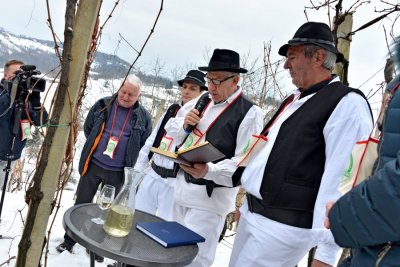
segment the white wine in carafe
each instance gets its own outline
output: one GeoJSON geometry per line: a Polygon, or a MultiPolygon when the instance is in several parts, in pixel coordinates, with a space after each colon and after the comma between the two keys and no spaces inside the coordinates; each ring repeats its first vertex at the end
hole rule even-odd
{"type": "Polygon", "coordinates": [[[115,199],[112,203],[106,218],[103,228],[105,232],[112,236],[119,237],[123,237],[128,235],[132,227],[133,221],[133,217],[135,209],[134,204],[134,200],[136,196],[137,187],[143,178],[144,174],[143,172],[138,171],[131,167],[125,167],[124,170],[125,175],[124,184],[121,190],[115,199]]]}
{"type": "Polygon", "coordinates": [[[110,209],[103,227],[106,233],[113,236],[118,237],[122,237],[128,235],[131,229],[133,220],[133,214],[132,210],[128,207],[120,205],[112,205],[110,209]]]}

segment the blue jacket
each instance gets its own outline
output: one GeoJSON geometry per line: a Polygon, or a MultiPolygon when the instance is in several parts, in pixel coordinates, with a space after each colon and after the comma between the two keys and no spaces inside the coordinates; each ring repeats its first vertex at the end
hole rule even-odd
{"type": "MultiPolygon", "coordinates": [[[[11,108],[9,108],[10,104],[10,95],[8,91],[4,89],[0,83],[0,150],[0,160],[7,161],[7,155],[9,151],[13,137],[13,129],[15,114],[15,101],[11,108]]],[[[19,130],[15,140],[13,155],[12,160],[16,160],[20,158],[22,151],[26,144],[26,139],[23,141],[21,141],[21,129],[19,125],[19,130]]],[[[35,126],[40,126],[40,110],[33,110],[29,101],[28,104],[28,109],[29,115],[32,121],[35,126]]],[[[42,123],[46,123],[48,115],[44,109],[42,123]]],[[[21,116],[22,119],[27,119],[26,109],[23,108],[21,116]]]]}
{"type": "MultiPolygon", "coordinates": [[[[376,266],[383,267],[400,266],[400,88],[395,91],[387,109],[384,119],[378,154],[378,158],[373,175],[338,200],[329,213],[329,218],[333,235],[337,244],[347,248],[353,248],[351,260],[346,261],[342,266],[372,267],[376,266]]],[[[400,80],[399,75],[387,86],[387,90],[391,90],[400,80]]]]}
{"type": "MultiPolygon", "coordinates": [[[[106,121],[108,120],[111,108],[115,100],[113,97],[106,97],[96,102],[90,110],[86,118],[84,125],[84,134],[87,139],[82,150],[79,165],[79,173],[83,176],[86,172],[90,163],[91,158],[99,142],[106,125],[106,121]]],[[[152,124],[149,112],[136,101],[131,117],[131,134],[128,141],[125,157],[126,167],[133,167],[138,157],[140,149],[145,143],[146,139],[150,136],[152,129],[152,124]]]]}

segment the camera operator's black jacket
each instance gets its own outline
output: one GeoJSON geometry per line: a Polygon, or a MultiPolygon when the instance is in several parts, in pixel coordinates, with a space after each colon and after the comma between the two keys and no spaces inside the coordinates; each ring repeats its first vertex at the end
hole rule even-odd
{"type": "MultiPolygon", "coordinates": [[[[9,92],[3,88],[3,87],[0,83],[0,115],[2,115],[0,118],[0,160],[7,161],[7,155],[9,152],[13,136],[12,129],[13,131],[15,108],[15,103],[10,108],[10,101],[11,101],[9,92]]],[[[19,127],[18,133],[16,137],[12,160],[16,160],[20,158],[22,151],[26,144],[26,139],[23,141],[21,141],[21,128],[19,127]]],[[[28,112],[33,124],[36,126],[40,126],[40,110],[33,110],[29,102],[28,103],[28,112]]],[[[47,123],[48,114],[44,109],[43,114],[43,123],[47,123]]],[[[26,108],[23,109],[21,117],[23,119],[27,119],[26,108]]]]}
{"type": "MultiPolygon", "coordinates": [[[[87,172],[93,153],[96,149],[105,128],[106,122],[109,118],[112,105],[114,104],[115,98],[111,97],[106,97],[96,102],[90,110],[86,118],[84,125],[84,133],[86,138],[87,138],[81,153],[79,164],[79,172],[82,177],[87,172]]],[[[131,133],[128,142],[125,157],[125,167],[133,167],[137,160],[140,150],[145,143],[147,138],[150,136],[152,129],[152,125],[150,113],[138,102],[136,102],[133,107],[133,111],[131,115],[131,133]]]]}

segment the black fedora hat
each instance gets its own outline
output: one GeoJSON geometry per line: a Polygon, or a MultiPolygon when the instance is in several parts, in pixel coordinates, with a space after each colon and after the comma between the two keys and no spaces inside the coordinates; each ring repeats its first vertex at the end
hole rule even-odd
{"type": "Polygon", "coordinates": [[[190,70],[186,75],[186,77],[182,79],[177,81],[179,85],[179,86],[183,86],[183,83],[186,81],[190,81],[200,86],[201,88],[201,90],[206,90],[208,89],[205,83],[205,75],[203,72],[196,70],[190,70]]]}
{"type": "Polygon", "coordinates": [[[336,54],[337,58],[336,62],[342,62],[343,58],[344,58],[343,54],[339,52],[335,46],[332,33],[328,25],[318,22],[307,22],[300,27],[296,32],[292,39],[288,41],[288,44],[283,45],[279,50],[278,55],[287,56],[287,51],[290,46],[294,46],[306,44],[312,44],[316,45],[336,54]]]}
{"type": "Polygon", "coordinates": [[[199,70],[206,71],[226,71],[236,73],[247,73],[246,69],[240,67],[240,58],[238,53],[234,51],[226,49],[215,49],[207,67],[199,67],[199,70]]]}

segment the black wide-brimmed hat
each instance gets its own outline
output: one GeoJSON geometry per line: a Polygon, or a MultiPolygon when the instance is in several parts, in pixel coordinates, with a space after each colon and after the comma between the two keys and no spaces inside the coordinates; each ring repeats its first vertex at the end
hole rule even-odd
{"type": "Polygon", "coordinates": [[[199,70],[206,71],[226,71],[236,73],[247,73],[246,69],[240,67],[240,58],[238,53],[234,51],[226,49],[215,49],[207,67],[199,67],[199,70]]]}
{"type": "Polygon", "coordinates": [[[336,62],[342,62],[343,58],[344,58],[343,54],[339,52],[335,46],[332,33],[328,25],[323,23],[315,22],[307,22],[300,27],[296,32],[292,39],[288,41],[288,44],[283,45],[279,50],[278,55],[287,56],[287,51],[290,46],[294,46],[306,44],[312,44],[316,45],[336,54],[337,58],[336,62]]]}
{"type": "Polygon", "coordinates": [[[183,83],[186,81],[190,81],[200,86],[201,88],[201,90],[208,90],[208,89],[205,83],[205,75],[203,72],[196,70],[191,70],[185,75],[187,76],[183,79],[177,81],[179,85],[179,86],[183,86],[183,83]]]}

